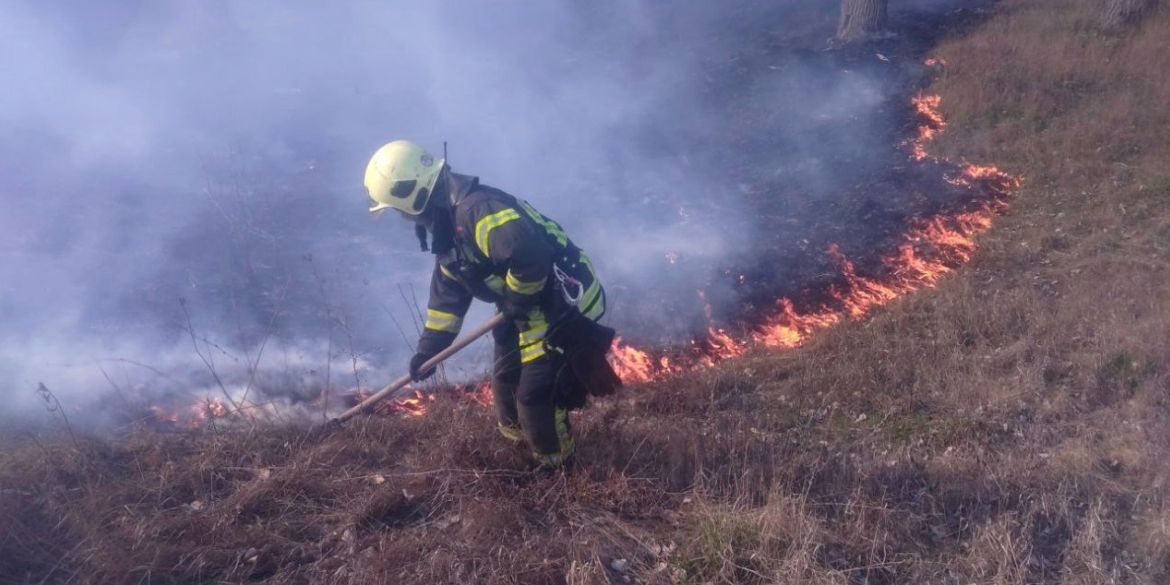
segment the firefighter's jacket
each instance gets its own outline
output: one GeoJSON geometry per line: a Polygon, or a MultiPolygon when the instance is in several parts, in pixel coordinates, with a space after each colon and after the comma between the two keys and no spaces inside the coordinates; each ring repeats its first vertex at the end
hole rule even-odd
{"type": "Polygon", "coordinates": [[[579,283],[580,292],[576,307],[585,316],[596,322],[604,310],[604,294],[587,257],[566,236],[560,225],[537,212],[531,205],[498,189],[480,184],[478,178],[450,172],[448,176],[448,194],[453,224],[454,246],[437,255],[431,282],[426,322],[418,347],[420,353],[435,354],[450,345],[462,327],[464,317],[473,298],[502,305],[509,303],[532,308],[518,325],[521,362],[526,363],[545,355],[544,336],[548,326],[546,318],[555,307],[561,292],[554,265],[564,274],[579,283]]]}

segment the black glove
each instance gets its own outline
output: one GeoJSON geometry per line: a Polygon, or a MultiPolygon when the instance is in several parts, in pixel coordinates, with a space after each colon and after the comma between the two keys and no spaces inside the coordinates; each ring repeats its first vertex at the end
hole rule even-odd
{"type": "Polygon", "coordinates": [[[512,321],[519,320],[526,320],[529,312],[538,306],[539,300],[533,296],[521,295],[507,291],[505,291],[504,300],[500,305],[500,309],[505,318],[512,321]]]}
{"type": "Polygon", "coordinates": [[[527,315],[531,308],[532,307],[513,303],[503,303],[501,307],[501,312],[507,320],[512,321],[527,319],[527,315]]]}
{"type": "Polygon", "coordinates": [[[434,355],[423,353],[416,353],[411,359],[409,363],[409,372],[411,380],[417,382],[423,381],[432,376],[435,372],[437,368],[433,367],[425,371],[420,371],[424,363],[431,359],[434,355]]]}

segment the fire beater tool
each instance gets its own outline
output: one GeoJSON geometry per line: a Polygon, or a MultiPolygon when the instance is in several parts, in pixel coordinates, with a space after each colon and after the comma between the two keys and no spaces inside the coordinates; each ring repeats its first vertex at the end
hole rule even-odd
{"type": "MultiPolygon", "coordinates": [[[[433,368],[474,341],[479,338],[504,321],[503,313],[497,313],[478,327],[455,341],[447,348],[424,363],[419,369],[424,372],[433,368]]],[[[353,407],[329,421],[326,425],[335,427],[340,425],[365,410],[376,402],[388,397],[393,398],[397,396],[397,392],[411,382],[410,374],[406,374],[391,383],[353,407]]]]}

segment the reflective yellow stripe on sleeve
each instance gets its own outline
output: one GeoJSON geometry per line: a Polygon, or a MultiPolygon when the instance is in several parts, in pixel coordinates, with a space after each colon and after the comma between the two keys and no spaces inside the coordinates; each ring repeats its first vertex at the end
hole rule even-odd
{"type": "Polygon", "coordinates": [[[460,331],[463,319],[459,316],[449,313],[431,309],[428,309],[425,328],[435,330],[456,333],[460,331]]]}
{"type": "Polygon", "coordinates": [[[547,329],[547,323],[542,319],[535,321],[529,322],[530,327],[519,334],[519,340],[521,363],[527,363],[546,354],[544,347],[543,339],[547,329]]]}
{"type": "Polygon", "coordinates": [[[453,280],[458,280],[453,273],[452,273],[444,266],[440,264],[439,267],[442,274],[447,277],[453,280]]]}
{"type": "Polygon", "coordinates": [[[535,222],[540,225],[551,235],[555,238],[561,246],[565,246],[568,240],[566,235],[559,225],[554,221],[550,220],[539,213],[529,204],[525,201],[520,201],[529,217],[535,222]]]}
{"type": "Polygon", "coordinates": [[[519,294],[526,295],[532,295],[538,293],[545,287],[547,280],[547,276],[538,281],[530,282],[522,281],[516,278],[510,270],[506,274],[506,284],[509,289],[519,294]]]}
{"type": "Polygon", "coordinates": [[[475,229],[475,237],[477,245],[484,255],[490,257],[489,250],[489,237],[492,230],[510,221],[521,218],[515,209],[509,208],[486,216],[477,222],[475,229]]]}
{"type": "Polygon", "coordinates": [[[585,316],[593,320],[597,320],[604,313],[605,307],[600,283],[595,279],[585,292],[582,300],[578,306],[585,316]]]}
{"type": "Polygon", "coordinates": [[[585,265],[589,272],[591,281],[578,305],[579,308],[586,317],[592,320],[597,320],[605,313],[605,296],[598,278],[590,260],[583,252],[580,256],[581,263],[585,265]]]}

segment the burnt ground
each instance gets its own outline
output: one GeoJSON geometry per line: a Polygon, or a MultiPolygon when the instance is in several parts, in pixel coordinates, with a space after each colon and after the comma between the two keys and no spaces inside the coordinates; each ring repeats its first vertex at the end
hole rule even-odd
{"type": "Polygon", "coordinates": [[[730,11],[721,38],[704,46],[716,48],[678,94],[680,104],[663,104],[661,119],[649,119],[634,137],[645,151],[680,157],[707,173],[724,177],[703,209],[666,194],[647,199],[645,213],[669,220],[715,222],[734,250],[718,257],[677,257],[660,265],[655,295],[642,299],[619,298],[614,317],[627,339],[649,345],[675,345],[691,336],[702,336],[710,324],[733,331],[748,329],[776,313],[777,299],[791,298],[798,308],[813,309],[825,303],[829,289],[843,285],[840,269],[827,251],[834,245],[854,264],[860,276],[881,277],[883,262],[915,219],[950,214],[981,205],[997,194],[980,187],[960,187],[944,180],[958,171],[956,164],[931,158],[914,160],[907,142],[918,137],[920,127],[932,123],[920,116],[910,100],[944,67],[924,64],[928,51],[942,36],[959,34],[984,19],[986,3],[966,3],[969,7],[921,12],[912,7],[891,13],[892,33],[841,47],[831,46],[835,12],[812,10],[784,16],[814,25],[805,27],[766,25],[759,8],[745,7],[730,11]],[[716,112],[718,133],[671,118],[697,95],[702,112],[716,112]],[[670,313],[673,322],[664,329],[653,315],[670,313]]]}

